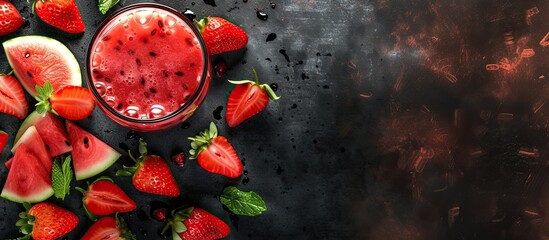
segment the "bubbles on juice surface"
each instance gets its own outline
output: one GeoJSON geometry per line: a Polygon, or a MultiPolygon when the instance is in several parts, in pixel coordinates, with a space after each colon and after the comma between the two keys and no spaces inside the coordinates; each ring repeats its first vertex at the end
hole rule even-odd
{"type": "Polygon", "coordinates": [[[166,15],[164,19],[164,25],[168,27],[168,28],[172,28],[176,26],[176,24],[178,21],[176,18],[170,15],[166,15]]]}
{"type": "Polygon", "coordinates": [[[97,67],[101,65],[102,63],[102,57],[98,54],[94,54],[93,58],[92,59],[92,67],[97,67]]]}
{"type": "Polygon", "coordinates": [[[104,97],[107,92],[107,88],[105,84],[102,82],[96,82],[95,84],[95,88],[100,96],[103,97],[104,97]]]}
{"type": "Polygon", "coordinates": [[[158,104],[152,105],[149,110],[147,118],[154,118],[161,117],[167,114],[166,110],[165,110],[164,106],[158,104]]]}
{"type": "Polygon", "coordinates": [[[139,107],[135,106],[129,106],[125,109],[124,113],[126,116],[134,118],[139,118],[139,107]]]}
{"type": "Polygon", "coordinates": [[[136,12],[134,18],[135,22],[141,25],[147,25],[151,22],[152,18],[152,15],[150,11],[146,10],[140,10],[136,12]]]}

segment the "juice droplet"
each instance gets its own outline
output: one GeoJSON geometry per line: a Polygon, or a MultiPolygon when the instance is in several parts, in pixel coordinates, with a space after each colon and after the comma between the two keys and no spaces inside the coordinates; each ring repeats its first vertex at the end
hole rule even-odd
{"type": "Polygon", "coordinates": [[[276,33],[271,33],[267,36],[266,41],[267,42],[275,40],[277,36],[276,33]]]}
{"type": "Polygon", "coordinates": [[[257,10],[256,15],[260,20],[266,21],[268,18],[268,14],[261,10],[257,10]]]}
{"type": "Polygon", "coordinates": [[[204,0],[204,3],[210,5],[214,7],[216,7],[216,5],[215,0],[204,0]]]}
{"type": "Polygon", "coordinates": [[[193,11],[188,8],[182,13],[190,20],[193,21],[195,18],[196,20],[196,15],[193,11]]]}

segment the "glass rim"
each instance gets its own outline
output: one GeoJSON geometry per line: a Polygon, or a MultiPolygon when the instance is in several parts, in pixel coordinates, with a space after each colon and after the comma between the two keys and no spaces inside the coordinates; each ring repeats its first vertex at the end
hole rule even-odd
{"type": "Polygon", "coordinates": [[[110,112],[115,117],[124,121],[141,124],[158,123],[168,120],[180,114],[189,108],[200,95],[206,83],[209,69],[209,56],[203,39],[200,33],[194,24],[184,15],[175,9],[166,5],[155,3],[136,3],[124,7],[117,10],[108,15],[101,23],[98,27],[91,39],[91,42],[88,48],[86,59],[86,68],[88,89],[90,89],[95,98],[103,108],[110,112]],[[180,107],[176,110],[166,115],[157,118],[145,119],[132,118],[120,113],[108,104],[106,102],[99,94],[92,79],[92,72],[90,68],[92,48],[99,35],[104,29],[107,24],[120,15],[131,10],[137,9],[140,8],[155,8],[168,11],[173,14],[187,24],[191,28],[197,39],[201,48],[203,57],[203,69],[201,78],[198,86],[191,97],[180,107]]]}

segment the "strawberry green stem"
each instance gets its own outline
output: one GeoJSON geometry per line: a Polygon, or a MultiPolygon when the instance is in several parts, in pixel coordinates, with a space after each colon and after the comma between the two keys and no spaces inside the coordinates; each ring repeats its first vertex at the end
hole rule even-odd
{"type": "Polygon", "coordinates": [[[253,76],[254,74],[255,81],[249,80],[227,80],[231,83],[236,85],[243,84],[248,84],[257,85],[263,89],[265,89],[268,95],[271,100],[276,100],[280,99],[280,96],[277,96],[276,94],[268,84],[259,84],[259,78],[255,68],[252,68],[253,76]]]}
{"type": "Polygon", "coordinates": [[[196,25],[198,30],[202,33],[204,29],[208,22],[208,17],[206,17],[202,18],[202,19],[198,21],[194,20],[194,21],[196,25]]]}

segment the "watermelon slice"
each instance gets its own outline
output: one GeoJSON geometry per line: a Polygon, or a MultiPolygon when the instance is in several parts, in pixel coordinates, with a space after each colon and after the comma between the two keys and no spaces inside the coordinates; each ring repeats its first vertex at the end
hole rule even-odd
{"type": "Polygon", "coordinates": [[[1,153],[6,144],[9,136],[6,132],[0,130],[0,151],[1,153]]]}
{"type": "Polygon", "coordinates": [[[26,100],[25,93],[21,85],[16,78],[12,75],[6,75],[0,74],[0,112],[8,114],[16,117],[20,119],[24,119],[28,113],[28,104],[26,100]]]}
{"type": "Polygon", "coordinates": [[[22,144],[18,147],[13,160],[12,165],[1,193],[0,196],[11,201],[18,202],[18,203],[27,202],[31,203],[44,201],[45,200],[53,195],[53,191],[51,181],[51,167],[49,173],[45,171],[39,159],[26,144],[22,144]]]}
{"type": "Polygon", "coordinates": [[[57,40],[43,36],[31,35],[14,38],[3,42],[3,45],[8,61],[17,77],[28,93],[36,98],[38,95],[35,88],[36,85],[43,86],[47,80],[53,85],[54,91],[68,85],[82,86],[82,81],[80,67],[75,57],[67,47],[57,40]]]}
{"type": "MultiPolygon", "coordinates": [[[[17,143],[20,138],[27,129],[32,126],[35,126],[40,136],[47,147],[46,148],[49,152],[50,156],[53,157],[69,152],[72,150],[68,136],[62,124],[56,116],[48,111],[45,115],[43,115],[35,111],[26,118],[20,127],[15,137],[14,143],[15,141],[17,143]]],[[[14,150],[12,148],[12,153],[14,150]]]]}
{"type": "Polygon", "coordinates": [[[76,179],[79,180],[85,179],[96,175],[104,171],[117,161],[121,154],[108,145],[97,138],[88,132],[84,130],[72,122],[67,120],[66,122],[66,126],[71,144],[73,148],[72,152],[71,152],[76,179]]]}
{"type": "Polygon", "coordinates": [[[12,153],[16,153],[17,149],[21,144],[25,144],[26,146],[31,147],[31,151],[37,158],[41,162],[43,167],[45,171],[51,174],[52,163],[52,159],[46,148],[45,144],[41,138],[37,130],[34,126],[30,126],[25,132],[17,143],[15,143],[12,149],[12,153]]]}

